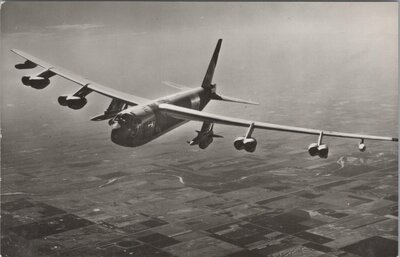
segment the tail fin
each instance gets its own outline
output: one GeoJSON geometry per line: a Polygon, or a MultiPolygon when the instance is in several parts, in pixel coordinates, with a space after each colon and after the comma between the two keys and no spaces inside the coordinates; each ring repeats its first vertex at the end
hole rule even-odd
{"type": "Polygon", "coordinates": [[[219,39],[213,54],[212,58],[210,62],[206,73],[202,83],[202,88],[211,88],[211,84],[213,77],[215,68],[217,63],[218,57],[222,42],[222,39],[219,39]]]}
{"type": "Polygon", "coordinates": [[[211,89],[211,93],[209,96],[210,99],[224,101],[240,103],[257,105],[259,103],[257,103],[250,101],[243,100],[231,97],[216,94],[216,90],[215,85],[211,84],[216,66],[218,58],[218,57],[222,43],[222,39],[219,39],[218,41],[212,57],[209,64],[208,68],[202,83],[202,88],[207,89],[211,89]]]}

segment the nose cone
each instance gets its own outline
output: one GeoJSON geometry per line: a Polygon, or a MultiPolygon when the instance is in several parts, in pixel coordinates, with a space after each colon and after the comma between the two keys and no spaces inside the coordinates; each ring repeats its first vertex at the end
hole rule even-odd
{"type": "Polygon", "coordinates": [[[116,124],[118,125],[113,124],[112,126],[113,128],[111,132],[111,141],[116,144],[123,146],[131,146],[132,142],[131,137],[130,139],[129,131],[126,129],[121,128],[121,127],[117,122],[116,124]]]}

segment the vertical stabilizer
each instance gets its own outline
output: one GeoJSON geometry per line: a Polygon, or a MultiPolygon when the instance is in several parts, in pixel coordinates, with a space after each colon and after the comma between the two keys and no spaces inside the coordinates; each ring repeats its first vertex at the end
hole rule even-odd
{"type": "Polygon", "coordinates": [[[211,88],[211,85],[214,73],[215,68],[217,63],[218,57],[222,42],[222,39],[219,39],[213,54],[212,58],[210,62],[206,73],[202,83],[202,87],[205,88],[211,88]]]}

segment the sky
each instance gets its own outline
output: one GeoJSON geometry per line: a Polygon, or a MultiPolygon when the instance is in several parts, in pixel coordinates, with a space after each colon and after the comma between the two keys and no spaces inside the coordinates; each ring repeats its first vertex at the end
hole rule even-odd
{"type": "MultiPolygon", "coordinates": [[[[80,111],[70,110],[57,105],[57,97],[62,94],[74,93],[78,88],[69,82],[58,78],[52,79],[52,84],[44,90],[35,90],[22,85],[19,78],[24,75],[39,73],[40,69],[29,71],[15,70],[13,66],[22,60],[10,52],[10,48],[17,48],[54,64],[66,68],[101,84],[143,97],[153,98],[177,92],[173,89],[165,86],[161,81],[170,81],[195,87],[200,85],[218,38],[224,38],[214,79],[220,93],[231,96],[260,102],[260,106],[250,106],[213,102],[207,107],[206,111],[233,116],[289,125],[355,132],[392,135],[397,131],[398,51],[398,3],[324,3],[220,2],[216,3],[166,2],[6,2],[1,8],[2,98],[2,121],[3,133],[11,138],[17,136],[20,130],[32,130],[50,123],[54,129],[48,132],[60,136],[62,140],[69,140],[59,131],[70,132],[72,125],[75,129],[71,133],[82,134],[99,133],[109,140],[109,130],[108,125],[90,122],[89,118],[103,112],[110,101],[102,96],[90,95],[88,105],[80,111]]],[[[184,138],[189,140],[193,135],[193,130],[201,126],[197,123],[190,123],[159,142],[184,138]]],[[[224,132],[234,134],[241,133],[240,129],[224,128],[224,132]]]]}

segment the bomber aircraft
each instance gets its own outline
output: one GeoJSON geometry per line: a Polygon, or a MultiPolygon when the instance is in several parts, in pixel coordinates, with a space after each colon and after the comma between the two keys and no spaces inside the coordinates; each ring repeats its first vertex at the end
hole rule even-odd
{"type": "Polygon", "coordinates": [[[79,90],[73,94],[58,97],[59,104],[75,110],[80,109],[87,104],[86,96],[92,92],[96,92],[112,99],[104,113],[90,119],[96,121],[107,120],[112,129],[111,134],[111,140],[116,144],[128,147],[135,147],[143,145],[157,138],[171,130],[191,120],[203,122],[202,126],[194,139],[188,141],[189,145],[198,145],[201,149],[205,149],[213,142],[213,138],[222,136],[214,134],[213,129],[214,123],[219,124],[243,127],[247,128],[246,134],[235,139],[233,144],[236,149],[251,152],[256,151],[257,141],[252,137],[253,129],[259,129],[281,131],[314,135],[318,135],[318,141],[309,145],[308,151],[311,156],[318,156],[322,158],[328,158],[329,147],[322,142],[323,137],[333,137],[352,138],[360,140],[358,147],[361,152],[366,150],[365,140],[398,141],[398,138],[380,136],[346,133],[316,129],[296,127],[249,120],[208,113],[202,111],[210,100],[215,100],[249,104],[258,104],[253,102],[217,94],[216,85],[212,83],[213,76],[222,42],[219,38],[201,86],[197,88],[191,88],[175,84],[170,84],[180,89],[179,93],[153,100],[147,99],[106,87],[59,67],[55,66],[22,51],[14,49],[10,51],[24,58],[26,62],[15,65],[16,69],[30,69],[39,66],[45,69],[35,76],[22,76],[22,84],[37,89],[42,89],[49,85],[51,77],[58,75],[81,86],[79,90]]]}

